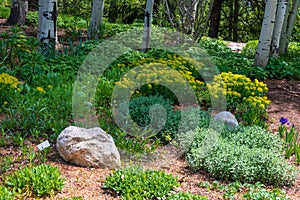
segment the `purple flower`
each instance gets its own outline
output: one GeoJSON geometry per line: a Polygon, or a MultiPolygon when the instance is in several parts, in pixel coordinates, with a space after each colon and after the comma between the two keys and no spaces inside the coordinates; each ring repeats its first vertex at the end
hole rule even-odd
{"type": "Polygon", "coordinates": [[[289,124],[288,119],[283,117],[281,117],[279,121],[281,124],[282,125],[287,124],[285,123],[289,124]]]}

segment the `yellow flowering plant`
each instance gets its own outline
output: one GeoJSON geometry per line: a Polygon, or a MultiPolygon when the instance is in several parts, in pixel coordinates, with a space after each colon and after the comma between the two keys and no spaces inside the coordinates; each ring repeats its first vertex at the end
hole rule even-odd
{"type": "MultiPolygon", "coordinates": [[[[21,82],[15,77],[10,75],[6,73],[2,73],[1,75],[0,73],[0,107],[7,106],[9,103],[9,98],[13,98],[14,93],[19,91],[18,85],[19,86],[21,82]]],[[[0,109],[1,111],[1,107],[0,109]]]]}
{"type": "Polygon", "coordinates": [[[225,94],[226,98],[227,110],[234,112],[247,124],[261,124],[261,120],[266,116],[266,110],[267,106],[271,103],[268,99],[266,95],[268,91],[267,85],[265,83],[261,82],[256,79],[252,80],[244,75],[236,74],[229,72],[222,72],[222,73],[214,77],[214,81],[210,84],[206,84],[212,97],[215,98],[219,98],[219,93],[225,94]]]}

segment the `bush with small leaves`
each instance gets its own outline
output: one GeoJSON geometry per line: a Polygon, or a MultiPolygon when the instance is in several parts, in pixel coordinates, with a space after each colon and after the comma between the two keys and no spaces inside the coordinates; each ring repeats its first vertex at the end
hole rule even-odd
{"type": "MultiPolygon", "coordinates": [[[[161,96],[148,96],[150,97],[140,96],[142,97],[137,97],[131,100],[129,104],[129,111],[132,118],[138,125],[142,126],[146,126],[151,123],[154,127],[152,128],[158,128],[162,127],[164,129],[160,130],[171,134],[171,137],[177,130],[180,118],[180,111],[174,111],[173,103],[169,100],[165,99],[161,96]],[[162,119],[166,116],[166,121],[164,125],[162,119]]],[[[166,138],[162,138],[162,139],[166,141],[166,138]]]]}
{"type": "Polygon", "coordinates": [[[22,169],[16,171],[4,178],[4,184],[8,189],[12,191],[16,191],[19,195],[28,197],[37,196],[46,196],[55,194],[58,191],[62,190],[64,186],[64,180],[61,176],[59,169],[50,165],[43,164],[35,167],[26,167],[22,169]]]}
{"type": "Polygon", "coordinates": [[[14,200],[14,197],[13,193],[8,190],[9,189],[4,186],[0,186],[0,200],[14,200]]]}
{"type": "Polygon", "coordinates": [[[177,179],[170,174],[166,174],[164,171],[156,170],[143,169],[142,167],[136,166],[130,166],[132,167],[127,167],[116,171],[106,178],[104,184],[104,188],[111,190],[115,193],[121,196],[121,198],[125,200],[134,199],[138,200],[147,199],[154,199],[165,196],[177,186],[179,186],[177,179]]]}
{"type": "Polygon", "coordinates": [[[280,152],[282,147],[278,142],[278,140],[274,142],[275,146],[272,148],[273,142],[269,137],[262,137],[262,141],[256,143],[256,136],[260,135],[259,131],[253,131],[253,135],[245,133],[245,135],[236,133],[236,136],[227,133],[225,137],[217,134],[213,130],[207,129],[199,129],[189,134],[195,136],[187,154],[187,160],[191,168],[195,170],[203,170],[209,173],[213,177],[219,179],[229,180],[253,183],[259,181],[265,184],[278,186],[287,185],[292,185],[298,173],[298,171],[295,166],[289,165],[280,152]],[[220,137],[208,137],[213,135],[220,137]],[[208,141],[213,138],[215,141],[208,141]]]}
{"type": "Polygon", "coordinates": [[[172,194],[165,199],[167,200],[205,200],[209,199],[205,196],[198,195],[187,192],[178,192],[180,193],[176,193],[172,194]]]}

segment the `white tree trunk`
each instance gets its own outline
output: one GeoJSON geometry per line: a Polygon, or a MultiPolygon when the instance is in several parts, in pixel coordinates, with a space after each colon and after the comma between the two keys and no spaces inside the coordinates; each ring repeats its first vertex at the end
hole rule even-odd
{"type": "Polygon", "coordinates": [[[290,5],[290,0],[288,0],[287,6],[286,8],[286,12],[284,20],[282,29],[280,38],[279,47],[279,54],[281,54],[285,53],[285,46],[287,39],[287,25],[289,13],[290,5]]]}
{"type": "Polygon", "coordinates": [[[284,47],[284,53],[286,53],[288,49],[288,45],[292,34],[292,29],[293,31],[295,21],[298,13],[298,11],[300,4],[300,0],[293,0],[291,10],[288,17],[287,28],[286,36],[286,40],[283,49],[284,47]]]}
{"type": "Polygon", "coordinates": [[[101,37],[102,27],[102,20],[104,5],[104,0],[95,0],[93,1],[92,12],[91,17],[90,24],[88,32],[88,39],[99,39],[100,35],[101,37]]]}
{"type": "Polygon", "coordinates": [[[152,18],[153,12],[153,8],[154,0],[147,0],[145,13],[144,22],[144,30],[142,43],[142,47],[141,51],[147,52],[146,51],[150,48],[151,30],[152,18]]]}
{"type": "Polygon", "coordinates": [[[273,34],[271,45],[271,55],[275,57],[277,57],[279,53],[279,47],[281,34],[285,18],[287,12],[286,7],[287,9],[288,0],[279,0],[277,5],[277,9],[276,13],[274,29],[273,34]]]}
{"type": "Polygon", "coordinates": [[[260,37],[255,59],[254,64],[256,66],[260,66],[265,67],[268,62],[270,51],[271,41],[274,28],[275,15],[276,13],[277,1],[271,0],[266,0],[265,10],[263,22],[260,34],[260,37]]]}
{"type": "Polygon", "coordinates": [[[56,25],[57,21],[57,0],[39,0],[38,21],[38,31],[37,38],[46,45],[50,45],[52,41],[54,46],[58,41],[57,36],[57,29],[56,25]]]}

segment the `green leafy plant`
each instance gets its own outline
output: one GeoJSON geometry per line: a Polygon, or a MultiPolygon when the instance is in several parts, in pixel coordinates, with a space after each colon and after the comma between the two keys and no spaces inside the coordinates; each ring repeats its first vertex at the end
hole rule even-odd
{"type": "Polygon", "coordinates": [[[112,190],[115,193],[121,196],[122,199],[152,199],[162,197],[166,195],[175,188],[179,184],[175,178],[171,174],[167,174],[163,171],[144,169],[138,166],[130,166],[132,167],[127,167],[116,171],[106,178],[104,184],[104,188],[112,190]]]}
{"type": "MultiPolygon", "coordinates": [[[[170,133],[172,139],[172,135],[177,132],[177,128],[179,121],[180,117],[180,113],[178,111],[174,111],[173,102],[170,101],[165,99],[161,96],[151,96],[147,97],[137,97],[132,99],[129,104],[129,111],[130,115],[135,122],[140,126],[146,126],[150,124],[150,122],[154,123],[155,128],[163,127],[164,128],[160,131],[164,131],[170,133]],[[156,113],[151,113],[151,108],[156,105],[159,105],[162,110],[158,110],[154,112],[156,113]],[[165,124],[160,124],[163,122],[159,121],[161,120],[153,122],[152,120],[154,119],[158,120],[159,119],[163,119],[164,115],[165,113],[167,118],[165,124]]],[[[160,138],[161,138],[166,142],[166,138],[162,138],[162,134],[160,134],[160,138]]]]}
{"type": "Polygon", "coordinates": [[[222,184],[217,181],[213,181],[212,183],[208,182],[200,182],[199,185],[201,188],[204,184],[206,186],[202,188],[207,188],[208,191],[212,190],[221,191],[223,194],[223,198],[227,200],[233,200],[237,198],[237,196],[245,200],[251,200],[255,199],[266,200],[289,200],[289,199],[286,194],[285,191],[278,188],[267,187],[261,183],[260,182],[256,182],[255,184],[244,183],[244,184],[238,181],[232,182],[228,184],[222,184]]]}
{"type": "Polygon", "coordinates": [[[288,128],[289,122],[287,118],[281,117],[279,121],[280,123],[279,127],[278,128],[278,134],[281,139],[283,139],[283,140],[285,144],[285,156],[288,160],[294,153],[296,156],[296,161],[299,165],[299,158],[300,154],[299,143],[297,142],[299,134],[293,124],[290,128],[288,128]]]}
{"type": "Polygon", "coordinates": [[[43,196],[54,195],[58,191],[62,190],[64,184],[64,180],[61,175],[57,167],[52,167],[54,166],[48,165],[43,164],[35,167],[26,167],[22,169],[16,171],[9,175],[4,178],[4,184],[10,191],[14,191],[20,195],[26,197],[39,196],[43,196]]]}
{"type": "Polygon", "coordinates": [[[196,133],[187,133],[195,136],[187,155],[187,160],[192,169],[197,170],[203,170],[209,173],[213,177],[218,179],[229,180],[253,183],[259,181],[266,184],[273,185],[292,185],[299,171],[293,166],[288,164],[287,162],[281,154],[282,146],[278,140],[273,141],[274,136],[261,137],[263,134],[268,135],[262,129],[253,129],[248,129],[249,132],[241,130],[241,133],[235,132],[232,134],[225,133],[224,136],[217,137],[211,146],[207,146],[206,141],[214,134],[214,130],[204,129],[197,130],[196,133]]]}
{"type": "Polygon", "coordinates": [[[170,195],[165,199],[168,200],[207,200],[208,198],[209,197],[199,195],[193,194],[189,192],[177,192],[179,193],[175,193],[170,195]]]}
{"type": "Polygon", "coordinates": [[[1,186],[0,184],[0,200],[14,200],[14,196],[13,193],[8,190],[9,189],[4,186],[1,186]]]}
{"type": "Polygon", "coordinates": [[[236,115],[240,117],[243,121],[245,125],[257,125],[264,124],[264,119],[267,115],[266,109],[270,102],[267,98],[266,94],[268,91],[266,84],[255,79],[254,81],[244,75],[222,72],[222,73],[214,77],[214,81],[207,85],[211,95],[211,98],[217,99],[221,97],[226,95],[226,101],[227,109],[233,112],[236,112],[236,115]],[[247,105],[244,109],[240,104],[247,105]]]}
{"type": "Polygon", "coordinates": [[[249,58],[255,58],[257,46],[258,46],[258,40],[251,40],[250,42],[249,40],[243,48],[241,52],[243,54],[249,58]]]}

